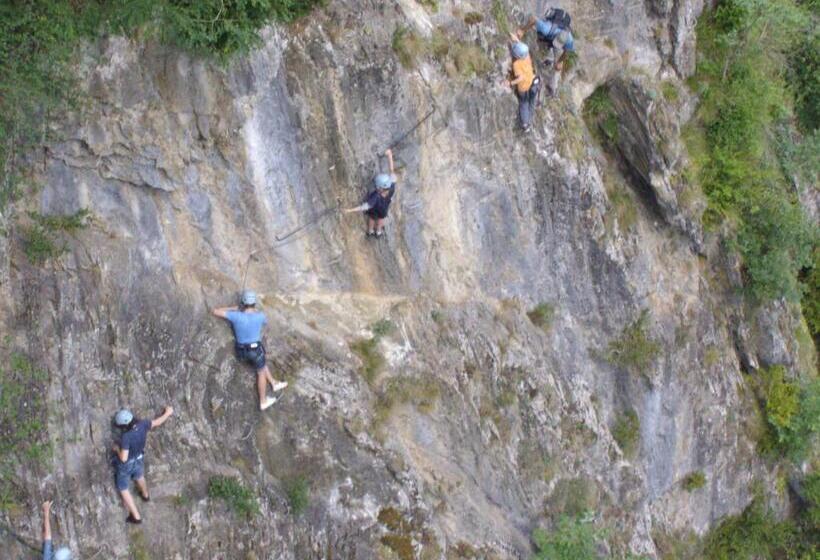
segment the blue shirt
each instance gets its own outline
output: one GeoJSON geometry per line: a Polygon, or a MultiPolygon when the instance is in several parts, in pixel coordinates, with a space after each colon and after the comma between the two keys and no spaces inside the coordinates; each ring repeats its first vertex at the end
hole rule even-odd
{"type": "Polygon", "coordinates": [[[574,42],[572,34],[567,28],[563,30],[558,26],[549,21],[538,19],[536,19],[536,30],[538,34],[558,44],[555,45],[565,50],[574,51],[574,42]]]}
{"type": "Polygon", "coordinates": [[[236,310],[226,312],[226,318],[231,322],[237,343],[242,344],[249,344],[261,341],[262,328],[267,322],[264,314],[260,312],[244,312],[236,310]]]}
{"type": "Polygon", "coordinates": [[[151,420],[141,420],[131,429],[122,434],[120,442],[120,449],[129,450],[128,461],[135,460],[144,453],[145,445],[148,431],[151,429],[151,420]]]}
{"type": "Polygon", "coordinates": [[[52,548],[52,542],[50,539],[43,542],[43,560],[52,560],[53,555],[52,548]]]}

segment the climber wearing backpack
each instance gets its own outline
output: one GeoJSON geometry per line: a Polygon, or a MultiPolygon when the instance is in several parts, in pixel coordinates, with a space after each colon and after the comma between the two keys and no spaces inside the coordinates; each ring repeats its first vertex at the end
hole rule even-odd
{"type": "Polygon", "coordinates": [[[512,63],[509,78],[504,81],[508,87],[515,87],[515,92],[519,102],[519,120],[524,133],[530,130],[537,102],[540,80],[535,74],[528,46],[524,43],[516,40],[510,44],[512,63]]]}
{"type": "Polygon", "coordinates": [[[42,550],[43,556],[43,560],[72,560],[72,552],[66,547],[61,547],[54,551],[52,545],[52,539],[50,523],[51,501],[47,501],[42,504],[43,516],[43,527],[42,534],[43,546],[42,550]]]}
{"type": "Polygon", "coordinates": [[[551,96],[557,95],[558,86],[560,78],[568,52],[574,52],[574,41],[571,29],[571,16],[565,11],[559,8],[552,8],[547,11],[544,18],[531,17],[527,23],[515,33],[511,33],[511,38],[516,41],[520,41],[529,30],[536,27],[538,41],[547,47],[548,55],[543,64],[552,69],[549,87],[551,96]]]}
{"type": "Polygon", "coordinates": [[[257,374],[257,387],[260,410],[265,410],[271,406],[277,401],[276,397],[267,398],[267,385],[270,384],[274,393],[287,387],[287,382],[277,382],[272,376],[266,362],[266,353],[262,341],[262,328],[267,322],[264,314],[256,309],[256,295],[254,291],[246,290],[241,293],[239,306],[217,308],[212,311],[213,315],[227,320],[231,323],[235,337],[235,347],[237,358],[253,366],[257,374]]]}
{"type": "Polygon", "coordinates": [[[343,210],[344,213],[349,213],[363,211],[368,217],[368,226],[366,235],[378,238],[382,237],[384,233],[384,224],[394,194],[398,179],[395,174],[392,150],[388,148],[385,152],[389,165],[389,174],[381,173],[375,177],[374,182],[376,188],[370,192],[363,203],[356,207],[343,210]]]}
{"type": "Polygon", "coordinates": [[[148,432],[159,427],[167,421],[174,412],[172,407],[166,406],[160,416],[152,420],[140,419],[136,418],[132,412],[126,409],[122,409],[117,412],[114,419],[115,425],[122,431],[118,442],[111,447],[115,455],[114,462],[116,487],[129,514],[126,519],[126,523],[140,524],[142,520],[129,489],[131,479],[135,481],[141,498],[145,502],[151,501],[144,476],[144,460],[143,456],[148,432]]]}

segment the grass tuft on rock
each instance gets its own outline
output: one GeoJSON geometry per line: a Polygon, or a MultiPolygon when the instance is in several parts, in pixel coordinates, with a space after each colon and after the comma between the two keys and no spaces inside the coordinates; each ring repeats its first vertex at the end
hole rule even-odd
{"type": "Polygon", "coordinates": [[[297,516],[301,514],[306,509],[309,504],[310,488],[307,478],[303,476],[298,476],[286,481],[285,488],[289,504],[293,514],[297,516]]]}
{"type": "Polygon", "coordinates": [[[555,313],[555,309],[553,305],[547,302],[542,302],[526,313],[530,320],[535,326],[547,331],[551,328],[555,313]]]}
{"type": "Polygon", "coordinates": [[[688,492],[692,492],[701,488],[705,486],[706,481],[706,477],[702,471],[695,471],[688,474],[683,478],[682,483],[682,487],[688,492]]]}
{"type": "Polygon", "coordinates": [[[212,499],[218,499],[222,500],[236,513],[244,518],[249,519],[260,513],[259,505],[256,497],[252,491],[235,478],[226,476],[217,475],[210,478],[208,486],[208,497],[212,499]]]}
{"type": "Polygon", "coordinates": [[[645,374],[660,353],[661,349],[660,344],[651,338],[647,332],[647,328],[649,316],[645,309],[636,320],[625,328],[618,337],[609,343],[605,356],[607,360],[614,365],[637,374],[645,374]]]}
{"type": "Polygon", "coordinates": [[[360,339],[351,343],[349,347],[362,361],[360,372],[369,385],[373,385],[386,362],[385,358],[380,352],[378,348],[378,339],[373,338],[371,339],[360,339]]]}
{"type": "Polygon", "coordinates": [[[612,435],[626,458],[633,458],[638,449],[638,445],[640,440],[640,423],[638,415],[634,410],[630,409],[617,417],[612,427],[612,435]]]}

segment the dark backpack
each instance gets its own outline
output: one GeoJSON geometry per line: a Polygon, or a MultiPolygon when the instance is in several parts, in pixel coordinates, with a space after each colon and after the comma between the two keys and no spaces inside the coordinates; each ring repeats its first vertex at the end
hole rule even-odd
{"type": "Polygon", "coordinates": [[[571,30],[571,17],[565,10],[558,8],[550,8],[545,15],[545,20],[555,24],[561,30],[571,30]]]}

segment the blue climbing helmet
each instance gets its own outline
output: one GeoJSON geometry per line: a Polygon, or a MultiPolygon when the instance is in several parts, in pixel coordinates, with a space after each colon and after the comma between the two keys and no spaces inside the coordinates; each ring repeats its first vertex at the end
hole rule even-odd
{"type": "Polygon", "coordinates": [[[71,560],[72,554],[70,550],[66,547],[62,547],[57,550],[53,556],[54,560],[71,560]]]}
{"type": "Polygon", "coordinates": [[[254,306],[257,300],[257,296],[255,292],[251,290],[244,290],[241,295],[240,299],[242,306],[254,306]]]}
{"type": "Polygon", "coordinates": [[[380,173],[375,177],[374,181],[376,188],[383,190],[389,189],[392,183],[390,175],[384,173],[380,173]]]}
{"type": "Polygon", "coordinates": [[[529,48],[524,42],[518,42],[514,44],[512,49],[514,57],[517,59],[523,59],[529,55],[529,48]]]}
{"type": "Polygon", "coordinates": [[[124,427],[129,425],[133,419],[133,415],[132,412],[126,409],[121,409],[116,413],[115,418],[115,423],[117,426],[124,427]]]}

